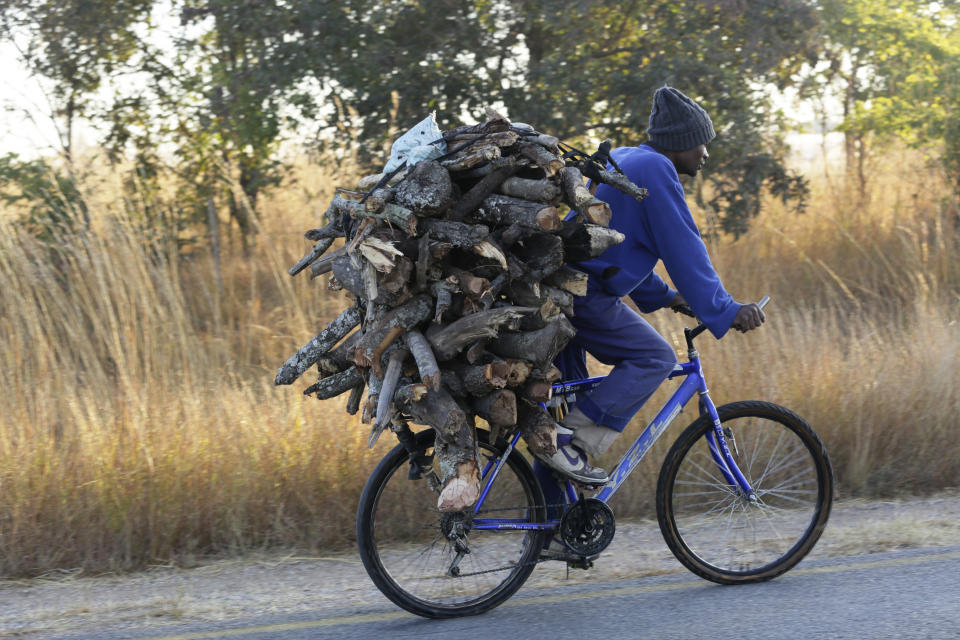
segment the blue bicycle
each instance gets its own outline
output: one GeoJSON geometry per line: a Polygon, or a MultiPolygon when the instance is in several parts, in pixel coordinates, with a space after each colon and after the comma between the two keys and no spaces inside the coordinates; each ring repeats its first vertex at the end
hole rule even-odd
{"type": "MultiPolygon", "coordinates": [[[[437,513],[435,480],[428,471],[433,442],[433,430],[411,433],[380,462],[365,485],[358,510],[357,533],[361,560],[374,583],[393,603],[415,614],[438,619],[483,613],[505,601],[525,582],[539,561],[559,560],[587,568],[612,541],[616,523],[608,502],[644,456],[694,395],[699,396],[699,418],[687,427],[671,447],[659,474],[655,507],[664,540],[679,561],[696,575],[724,585],[767,581],[791,569],[812,549],[826,525],[833,497],[833,471],[821,439],[801,417],[780,405],[757,401],[741,401],[716,407],[710,397],[693,340],[706,329],[702,323],[685,331],[689,359],[671,374],[685,380],[610,472],[610,481],[599,487],[584,487],[555,477],[538,479],[518,447],[519,434],[490,443],[487,431],[477,430],[477,443],[484,463],[481,495],[470,513],[437,513]],[[541,482],[559,482],[563,499],[557,504],[546,504],[541,482]]],[[[602,377],[559,382],[549,405],[559,419],[567,403],[598,385],[602,377]]]]}

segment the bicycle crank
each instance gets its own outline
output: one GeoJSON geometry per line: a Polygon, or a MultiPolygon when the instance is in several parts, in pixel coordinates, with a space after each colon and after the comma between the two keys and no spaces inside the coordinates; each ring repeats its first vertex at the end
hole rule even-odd
{"type": "Polygon", "coordinates": [[[615,532],[615,519],[612,511],[608,505],[602,501],[594,498],[581,498],[567,510],[561,518],[560,527],[561,538],[567,547],[576,554],[587,557],[595,556],[601,553],[612,542],[615,532]]]}

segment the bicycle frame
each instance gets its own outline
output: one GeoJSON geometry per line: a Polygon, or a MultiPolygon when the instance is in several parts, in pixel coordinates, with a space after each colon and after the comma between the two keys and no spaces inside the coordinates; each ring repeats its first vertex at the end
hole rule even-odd
{"type": "MultiPolygon", "coordinates": [[[[709,450],[720,472],[731,487],[746,496],[752,496],[754,491],[734,461],[715,406],[710,397],[697,352],[691,348],[689,361],[678,365],[668,378],[685,377],[685,379],[611,471],[609,481],[599,489],[593,497],[607,503],[654,444],[694,395],[699,395],[700,415],[708,415],[715,428],[707,436],[709,450]]],[[[548,519],[544,522],[531,522],[527,519],[509,518],[488,518],[476,517],[482,510],[483,504],[503,465],[519,441],[520,432],[513,437],[503,455],[498,459],[488,461],[482,473],[483,489],[475,505],[472,528],[482,530],[554,530],[561,523],[558,518],[548,519]]],[[[601,376],[582,380],[566,381],[553,385],[553,391],[556,396],[567,397],[588,391],[598,385],[605,378],[601,376]]],[[[568,503],[576,502],[580,497],[573,482],[566,481],[564,488],[565,498],[568,503]]]]}

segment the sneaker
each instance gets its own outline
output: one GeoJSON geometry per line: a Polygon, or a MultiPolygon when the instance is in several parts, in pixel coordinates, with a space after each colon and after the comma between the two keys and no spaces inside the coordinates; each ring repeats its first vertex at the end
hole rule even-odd
{"type": "Polygon", "coordinates": [[[586,484],[604,484],[610,479],[605,470],[591,466],[587,460],[587,456],[582,450],[572,443],[573,431],[558,424],[557,429],[557,450],[553,455],[535,454],[537,458],[552,469],[578,482],[586,484]]]}

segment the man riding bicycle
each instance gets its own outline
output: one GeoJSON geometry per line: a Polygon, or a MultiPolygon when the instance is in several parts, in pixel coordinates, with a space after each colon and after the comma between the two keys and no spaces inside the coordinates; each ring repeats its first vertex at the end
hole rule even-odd
{"type": "Polygon", "coordinates": [[[649,195],[641,202],[607,185],[601,185],[595,195],[609,204],[613,213],[610,226],[625,235],[625,240],[596,258],[577,265],[589,275],[587,295],[575,298],[572,323],[578,332],[556,360],[564,379],[587,378],[585,352],[614,367],[600,385],[580,399],[558,427],[557,453],[537,456],[538,460],[569,478],[592,485],[608,481],[607,471],[590,465],[587,459],[604,453],[640,408],[672,371],[678,362],[673,348],[656,330],[620,298],[628,295],[645,314],[667,306],[676,309],[688,305],[718,339],[732,327],[744,333],[763,324],[765,316],[756,304],[739,304],[728,294],[714,268],[686,202],[679,174],[695,177],[709,156],[706,147],[715,135],[711,119],[704,109],[678,90],[666,86],[656,90],[647,132],[649,141],[641,146],[615,148],[610,155],[632,182],[648,189],[649,195]],[[653,270],[660,259],[680,292],[670,288],[653,270]]]}

